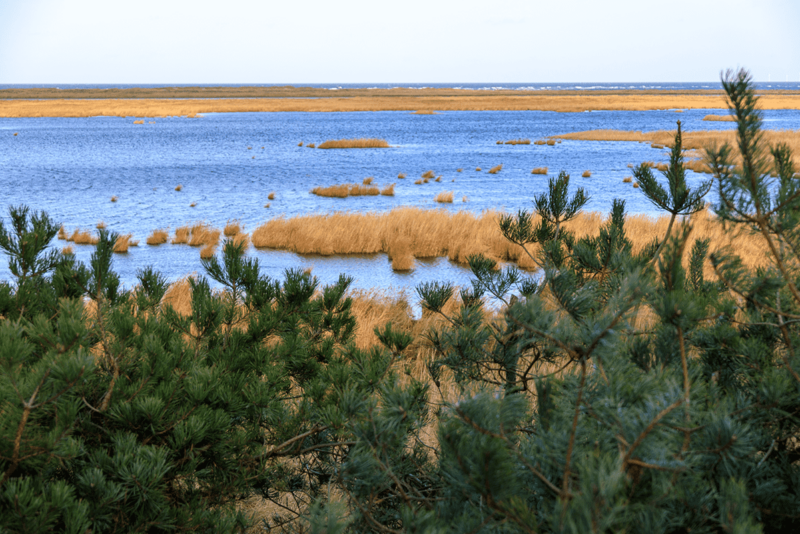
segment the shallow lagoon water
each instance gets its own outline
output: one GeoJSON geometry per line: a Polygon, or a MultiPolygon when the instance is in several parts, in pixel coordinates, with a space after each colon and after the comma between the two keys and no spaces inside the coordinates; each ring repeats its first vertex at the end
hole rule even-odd
{"type": "MultiPolygon", "coordinates": [[[[572,187],[583,186],[591,198],[587,210],[607,212],[614,198],[624,198],[629,213],[655,213],[640,191],[621,181],[630,174],[629,163],[667,160],[667,153],[643,143],[567,141],[551,146],[494,144],[499,140],[541,137],[591,129],[649,130],[674,129],[676,120],[681,120],[685,130],[734,128],[732,123],[701,121],[705,115],[726,113],[720,110],[692,110],[679,113],[668,111],[601,111],[577,113],[526,111],[454,111],[431,115],[415,115],[405,112],[208,114],[201,118],[159,118],[136,126],[130,117],[0,119],[0,197],[6,221],[5,206],[23,204],[45,211],[68,228],[92,228],[102,219],[111,230],[133,234],[142,244],[114,260],[126,286],[134,283],[137,268],[151,264],[173,280],[201,270],[198,250],[183,246],[146,247],[143,240],[154,228],[171,227],[202,220],[221,227],[229,219],[240,219],[250,231],[269,218],[338,211],[386,211],[401,205],[471,211],[531,209],[533,196],[547,189],[547,177],[530,174],[532,168],[548,166],[551,176],[563,168],[572,175],[572,187]],[[371,175],[379,186],[395,183],[395,197],[322,198],[309,194],[311,187],[358,182],[371,175]],[[296,144],[351,137],[382,137],[394,147],[389,149],[330,150],[309,149],[296,144]],[[442,176],[442,181],[414,186],[413,181],[429,169],[442,176]],[[454,191],[456,202],[450,205],[435,204],[433,197],[440,191],[454,191]],[[490,167],[503,163],[503,170],[494,176],[486,173],[490,167]],[[592,178],[579,177],[584,170],[592,170],[592,178]],[[400,171],[409,178],[397,180],[400,171]],[[275,200],[266,199],[274,190],[275,200]]],[[[341,271],[354,275],[357,287],[407,289],[425,280],[448,280],[461,285],[469,281],[469,271],[444,259],[419,263],[411,274],[393,273],[385,255],[362,257],[308,257],[280,251],[251,251],[247,254],[258,257],[266,274],[280,278],[285,268],[310,266],[323,283],[333,282],[341,271]]],[[[766,129],[800,128],[800,111],[766,111],[766,129]]],[[[79,259],[88,259],[92,247],[75,247],[79,259]]],[[[0,258],[0,279],[9,279],[5,258],[0,258]]],[[[691,185],[709,177],[689,172],[691,185]]]]}

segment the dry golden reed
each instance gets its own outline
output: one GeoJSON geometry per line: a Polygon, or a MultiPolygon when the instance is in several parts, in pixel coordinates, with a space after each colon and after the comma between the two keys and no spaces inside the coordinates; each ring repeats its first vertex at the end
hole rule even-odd
{"type": "MultiPolygon", "coordinates": [[[[324,89],[300,88],[218,88],[212,91],[189,88],[182,89],[170,88],[159,89],[138,88],[127,90],[63,90],[47,89],[5,90],[0,93],[0,117],[80,117],[103,116],[135,117],[184,116],[191,117],[208,112],[333,112],[346,111],[521,110],[577,112],[591,110],[727,109],[722,91],[688,91],[684,92],[619,90],[615,91],[480,91],[445,88],[429,89],[355,89],[332,92],[324,89]]],[[[795,91],[761,91],[761,109],[800,109],[800,94],[795,91]]]]}
{"type": "Polygon", "coordinates": [[[171,242],[173,244],[187,244],[189,240],[190,230],[188,226],[183,226],[175,229],[175,235],[171,242]]]}
{"type": "Polygon", "coordinates": [[[434,178],[435,174],[433,170],[429,170],[422,174],[421,177],[424,179],[428,178],[426,179],[434,178]]]}
{"type": "Polygon", "coordinates": [[[137,120],[133,121],[133,124],[143,124],[146,122],[143,120],[137,120]]]}
{"type": "Polygon", "coordinates": [[[548,144],[546,140],[536,140],[534,143],[534,145],[539,145],[539,146],[548,144]]]}
{"type": "Polygon", "coordinates": [[[626,177],[623,179],[623,183],[631,183],[632,181],[632,177],[626,177]]]}
{"type": "Polygon", "coordinates": [[[434,111],[430,110],[417,110],[412,113],[412,114],[419,115],[432,115],[439,114],[434,111]]]}
{"type": "Polygon", "coordinates": [[[415,185],[419,185],[423,184],[423,180],[421,179],[419,179],[415,181],[414,182],[415,185]]]}
{"type": "Polygon", "coordinates": [[[633,186],[634,188],[638,188],[640,187],[638,182],[634,183],[633,182],[633,186]]]}
{"type": "Polygon", "coordinates": [[[556,141],[551,139],[549,140],[547,140],[546,144],[549,146],[554,146],[556,143],[556,141]]]}
{"type": "Polygon", "coordinates": [[[438,203],[453,203],[454,193],[451,191],[448,192],[440,192],[434,197],[434,201],[438,203]]]}
{"type": "Polygon", "coordinates": [[[730,115],[718,115],[710,114],[712,115],[707,115],[701,120],[706,121],[731,122],[735,122],[736,119],[730,115]]]}
{"type": "Polygon", "coordinates": [[[308,148],[316,148],[316,147],[315,143],[310,143],[305,146],[308,148]]]}
{"type": "Polygon", "coordinates": [[[548,167],[537,167],[539,168],[534,168],[530,174],[546,175],[548,171],[548,167]]]}
{"type": "Polygon", "coordinates": [[[64,255],[73,255],[74,253],[73,247],[71,245],[67,245],[69,246],[66,246],[61,249],[61,253],[64,255]]]}
{"type": "Polygon", "coordinates": [[[378,188],[374,186],[366,186],[359,184],[339,184],[327,187],[316,187],[311,190],[311,193],[318,196],[340,198],[345,198],[351,196],[376,196],[380,194],[380,192],[378,188]]]}
{"type": "Polygon", "coordinates": [[[148,245],[155,246],[161,245],[167,243],[169,236],[168,231],[164,229],[156,229],[147,237],[146,242],[148,245]]]}
{"type": "Polygon", "coordinates": [[[180,191],[182,190],[183,186],[180,184],[178,184],[175,188],[174,190],[179,192],[180,191]]]}
{"type": "Polygon", "coordinates": [[[366,177],[368,178],[364,178],[362,182],[362,185],[370,185],[373,183],[374,179],[374,177],[366,177]]]}
{"type": "Polygon", "coordinates": [[[356,138],[352,139],[328,140],[317,146],[318,149],[338,149],[361,148],[389,148],[389,145],[385,139],[369,138],[356,138]]]}
{"type": "Polygon", "coordinates": [[[66,241],[70,241],[78,245],[94,245],[98,243],[98,238],[91,235],[92,234],[88,231],[75,230],[71,237],[66,241]]]}
{"type": "Polygon", "coordinates": [[[299,142],[297,146],[300,147],[304,146],[303,145],[303,142],[301,142],[303,141],[299,142]]]}
{"type": "Polygon", "coordinates": [[[118,198],[117,196],[112,196],[111,198],[111,202],[117,202],[118,198]]]}
{"type": "Polygon", "coordinates": [[[200,255],[201,259],[208,259],[214,256],[215,252],[216,246],[212,244],[207,244],[202,247],[200,251],[200,255]]]}
{"type": "Polygon", "coordinates": [[[58,232],[57,237],[57,239],[62,240],[67,240],[68,238],[68,234],[67,236],[66,231],[63,225],[61,225],[58,232]]]}
{"type": "Polygon", "coordinates": [[[104,229],[106,228],[106,224],[104,221],[100,221],[96,226],[97,229],[104,229]]]}
{"type": "Polygon", "coordinates": [[[463,171],[463,168],[458,168],[457,167],[456,172],[460,172],[459,173],[463,171]]]}
{"type": "Polygon", "coordinates": [[[197,223],[191,227],[191,235],[188,242],[188,245],[194,247],[210,245],[216,246],[219,241],[221,232],[218,230],[211,227],[205,223],[197,223]]]}
{"type": "Polygon", "coordinates": [[[380,193],[383,196],[394,196],[395,192],[394,190],[395,186],[395,184],[391,184],[383,188],[380,193]]]}
{"type": "Polygon", "coordinates": [[[406,174],[404,173],[399,173],[398,175],[398,179],[404,179],[406,178],[406,174]]]}
{"type": "Polygon", "coordinates": [[[437,182],[441,182],[442,175],[441,177],[441,175],[439,176],[433,181],[437,182]]]}
{"type": "Polygon", "coordinates": [[[191,204],[190,202],[190,207],[194,208],[194,206],[195,208],[197,204],[196,202],[192,202],[191,204]]]}
{"type": "Polygon", "coordinates": [[[275,198],[275,192],[271,192],[268,196],[268,200],[274,200],[275,198]]]}
{"type": "Polygon", "coordinates": [[[468,201],[468,197],[466,196],[462,196],[462,202],[466,202],[468,201]]]}
{"type": "Polygon", "coordinates": [[[118,236],[113,247],[112,251],[115,253],[127,253],[130,246],[132,246],[131,239],[132,236],[129,234],[118,236]]]}
{"type": "Polygon", "coordinates": [[[509,145],[530,145],[531,143],[530,139],[512,139],[514,140],[509,140],[504,142],[504,144],[509,145]]]}
{"type": "Polygon", "coordinates": [[[657,144],[653,143],[652,145],[651,143],[651,148],[657,149],[661,149],[665,148],[664,145],[657,144]]]}
{"type": "MultiPolygon", "coordinates": [[[[454,212],[403,207],[384,213],[339,213],[271,219],[252,232],[251,240],[254,247],[287,250],[303,254],[337,255],[386,253],[401,240],[407,240],[411,255],[418,258],[446,257],[455,262],[465,264],[470,254],[481,254],[498,261],[510,261],[527,270],[534,270],[538,267],[521,248],[508,242],[501,234],[498,227],[499,212],[486,211],[479,215],[463,211],[454,212]]],[[[692,238],[710,238],[712,250],[735,243],[737,251],[749,267],[762,265],[766,257],[762,241],[757,236],[737,235],[725,230],[716,218],[704,210],[693,217],[694,227],[692,238]]],[[[669,217],[652,218],[641,214],[626,218],[626,230],[636,252],[654,239],[665,235],[669,217]]],[[[597,235],[601,226],[606,222],[606,215],[585,211],[566,225],[578,238],[588,235],[597,235]]],[[[687,246],[686,259],[691,254],[687,246]]]]}
{"type": "Polygon", "coordinates": [[[242,227],[240,221],[228,221],[225,226],[223,230],[223,235],[227,237],[231,237],[241,233],[242,227]]]}
{"type": "Polygon", "coordinates": [[[500,172],[504,166],[501,164],[490,168],[491,169],[487,172],[490,174],[496,174],[500,172]]]}
{"type": "Polygon", "coordinates": [[[587,170],[586,170],[582,173],[582,177],[586,178],[591,177],[591,171],[587,170]]]}

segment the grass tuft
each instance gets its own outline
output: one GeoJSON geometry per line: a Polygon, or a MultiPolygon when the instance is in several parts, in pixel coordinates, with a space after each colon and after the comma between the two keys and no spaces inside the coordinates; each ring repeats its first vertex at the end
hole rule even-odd
{"type": "Polygon", "coordinates": [[[100,221],[96,226],[97,229],[104,229],[106,228],[106,224],[104,221],[100,221]]]}
{"type": "Polygon", "coordinates": [[[456,172],[460,172],[459,173],[463,171],[463,168],[458,168],[457,167],[456,172]]]}
{"type": "Polygon", "coordinates": [[[434,197],[434,201],[438,203],[452,203],[453,201],[454,193],[451,191],[447,192],[440,192],[434,197]]]}
{"type": "Polygon", "coordinates": [[[310,143],[305,146],[308,148],[316,148],[316,147],[315,143],[310,143]]]}
{"type": "Polygon", "coordinates": [[[424,179],[429,179],[434,178],[435,174],[433,170],[429,170],[422,174],[421,177],[424,179]]]}
{"type": "Polygon", "coordinates": [[[632,177],[626,177],[623,179],[623,183],[631,183],[632,181],[632,177]]]}
{"type": "Polygon", "coordinates": [[[192,202],[190,205],[190,207],[194,208],[194,206],[195,208],[197,204],[196,202],[192,202]]]}
{"type": "Polygon", "coordinates": [[[67,240],[68,238],[66,231],[63,225],[61,225],[58,232],[57,237],[57,239],[62,240],[67,240]]]}
{"type": "Polygon", "coordinates": [[[316,187],[310,191],[315,195],[324,197],[345,198],[351,196],[375,196],[380,194],[379,188],[372,186],[366,186],[358,184],[340,184],[327,187],[316,187]]]}
{"type": "Polygon", "coordinates": [[[183,186],[180,184],[178,184],[175,188],[174,190],[180,192],[182,190],[183,186]]]}
{"type": "Polygon", "coordinates": [[[187,244],[189,240],[190,230],[188,226],[183,226],[176,229],[175,234],[171,242],[173,244],[187,244]]]}
{"type": "Polygon", "coordinates": [[[502,169],[503,165],[501,164],[490,168],[491,169],[487,172],[490,174],[495,174],[499,173],[502,169]]]}
{"type": "Polygon", "coordinates": [[[545,140],[536,140],[534,143],[534,145],[546,145],[547,143],[547,141],[545,140]]]}
{"type": "Polygon", "coordinates": [[[433,181],[437,182],[441,182],[442,175],[441,177],[441,175],[439,176],[433,181]]]}
{"type": "Polygon", "coordinates": [[[383,196],[394,196],[395,192],[394,191],[395,184],[391,184],[391,185],[385,187],[381,190],[380,194],[383,196]]]}
{"type": "Polygon", "coordinates": [[[534,168],[531,173],[532,174],[542,175],[546,175],[548,170],[548,167],[537,167],[539,168],[534,168]]]}
{"type": "Polygon", "coordinates": [[[117,202],[118,198],[117,196],[112,196],[111,198],[111,202],[117,202]]]}
{"type": "Polygon", "coordinates": [[[582,173],[582,177],[586,178],[591,177],[592,174],[591,171],[587,170],[582,173]]]}
{"type": "Polygon", "coordinates": [[[512,139],[514,140],[509,140],[504,142],[504,144],[509,145],[530,145],[531,143],[530,139],[512,139]]]}
{"type": "Polygon", "coordinates": [[[61,253],[64,255],[74,255],[74,250],[72,246],[69,245],[62,248],[61,253]]]}
{"type": "Polygon", "coordinates": [[[169,236],[168,232],[163,229],[156,229],[147,237],[146,242],[148,245],[155,246],[161,245],[167,243],[169,236]]]}
{"type": "Polygon", "coordinates": [[[475,170],[478,172],[480,172],[482,170],[481,167],[477,167],[475,170]]]}
{"type": "Polygon", "coordinates": [[[370,185],[373,183],[374,179],[374,177],[366,177],[368,178],[364,178],[362,182],[363,185],[370,185]]]}
{"type": "Polygon", "coordinates": [[[223,235],[227,237],[231,237],[237,235],[241,233],[242,229],[241,225],[239,221],[233,220],[235,221],[228,221],[225,226],[223,230],[223,235]]]}
{"type": "Polygon", "coordinates": [[[98,238],[91,235],[90,231],[84,231],[76,230],[68,240],[78,245],[94,245],[98,243],[98,238]]]}
{"type": "Polygon", "coordinates": [[[421,179],[419,179],[415,181],[414,182],[415,185],[419,185],[423,184],[423,180],[421,179]]]}
{"type": "Polygon", "coordinates": [[[652,145],[651,143],[651,148],[658,149],[663,149],[664,147],[664,145],[653,143],[652,145]]]}
{"type": "Polygon", "coordinates": [[[468,197],[466,196],[462,196],[462,202],[464,203],[468,201],[468,197]]]}
{"type": "Polygon", "coordinates": [[[399,173],[398,175],[398,179],[404,179],[406,178],[406,174],[404,173],[399,173]]]}
{"type": "Polygon", "coordinates": [[[638,188],[640,187],[638,182],[634,183],[633,182],[633,186],[634,188],[638,188]]]}
{"type": "Polygon", "coordinates": [[[198,223],[191,227],[191,236],[188,242],[189,246],[197,247],[200,246],[211,245],[216,246],[219,241],[221,231],[212,228],[205,223],[198,223]]]}
{"type": "Polygon", "coordinates": [[[299,142],[297,146],[300,147],[304,146],[303,145],[303,142],[301,142],[303,141],[299,142]]]}
{"type": "Polygon", "coordinates": [[[355,138],[352,139],[328,140],[320,144],[317,148],[322,149],[338,149],[361,148],[389,148],[389,145],[386,140],[374,138],[355,138]]]}
{"type": "Polygon", "coordinates": [[[135,246],[131,241],[131,234],[124,235],[120,235],[116,240],[112,250],[115,253],[127,253],[130,246],[135,246]]]}
{"type": "Polygon", "coordinates": [[[423,115],[434,115],[439,114],[434,111],[430,110],[417,110],[410,114],[423,115]]]}
{"type": "Polygon", "coordinates": [[[135,124],[143,124],[146,122],[143,120],[136,120],[132,123],[135,124]]]}
{"type": "Polygon", "coordinates": [[[275,192],[271,192],[268,196],[268,200],[274,200],[275,198],[275,192]]]}
{"type": "Polygon", "coordinates": [[[735,122],[735,117],[728,115],[716,115],[710,114],[712,115],[707,115],[702,119],[703,121],[724,122],[735,122]]]}
{"type": "Polygon", "coordinates": [[[549,140],[547,140],[546,144],[549,146],[554,146],[556,143],[556,141],[551,139],[549,140]]]}
{"type": "Polygon", "coordinates": [[[200,251],[200,255],[201,259],[209,259],[215,255],[216,246],[211,244],[207,244],[202,247],[200,251]]]}

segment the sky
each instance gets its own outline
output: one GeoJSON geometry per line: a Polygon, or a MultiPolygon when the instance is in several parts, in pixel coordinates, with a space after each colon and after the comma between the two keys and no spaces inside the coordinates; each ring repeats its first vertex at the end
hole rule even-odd
{"type": "Polygon", "coordinates": [[[0,84],[293,83],[483,83],[694,82],[717,81],[722,69],[741,67],[749,69],[756,81],[800,81],[800,0],[544,0],[404,0],[400,1],[236,0],[0,0],[0,84]]]}

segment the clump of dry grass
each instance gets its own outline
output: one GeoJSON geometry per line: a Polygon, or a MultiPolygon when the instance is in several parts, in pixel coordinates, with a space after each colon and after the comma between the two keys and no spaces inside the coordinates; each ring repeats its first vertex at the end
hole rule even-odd
{"type": "Polygon", "coordinates": [[[200,255],[201,259],[209,259],[215,255],[216,245],[212,244],[207,244],[202,247],[200,251],[200,255]]]}
{"type": "Polygon", "coordinates": [[[187,244],[189,240],[190,234],[190,228],[187,226],[183,226],[175,229],[175,235],[170,243],[175,244],[187,244]]]}
{"type": "Polygon", "coordinates": [[[548,167],[537,167],[539,168],[534,168],[531,173],[532,174],[542,175],[546,175],[548,171],[548,167]]]}
{"type": "Polygon", "coordinates": [[[275,198],[275,192],[271,192],[268,196],[268,200],[274,200],[275,198]]]}
{"type": "Polygon", "coordinates": [[[441,182],[442,175],[441,177],[441,175],[439,176],[433,181],[437,182],[441,182]]]}
{"type": "Polygon", "coordinates": [[[57,237],[57,239],[62,240],[67,240],[68,238],[68,234],[67,236],[66,231],[63,225],[61,225],[58,232],[57,237]]]}
{"type": "Polygon", "coordinates": [[[117,196],[112,196],[110,200],[112,201],[110,202],[117,202],[118,198],[117,196]]]}
{"type": "Polygon", "coordinates": [[[66,246],[61,249],[61,253],[64,255],[74,255],[74,251],[72,246],[68,245],[69,246],[66,246]]]}
{"type": "Polygon", "coordinates": [[[373,183],[374,179],[374,177],[366,177],[368,178],[364,178],[362,182],[363,185],[370,185],[373,183]]]}
{"type": "Polygon", "coordinates": [[[466,202],[468,201],[468,197],[466,196],[462,196],[462,202],[466,202]]]}
{"type": "Polygon", "coordinates": [[[264,207],[266,208],[270,208],[271,204],[270,203],[266,203],[264,207]]]}
{"type": "Polygon", "coordinates": [[[192,202],[191,204],[190,202],[190,207],[194,208],[194,206],[195,208],[197,204],[196,202],[192,202]]]}
{"type": "Polygon", "coordinates": [[[314,143],[310,143],[305,146],[308,148],[316,148],[316,144],[314,143]]]}
{"type": "Polygon", "coordinates": [[[198,246],[212,245],[216,246],[219,241],[221,232],[218,230],[211,227],[205,223],[197,223],[191,227],[191,236],[188,242],[189,246],[197,247],[198,246]]]}
{"type": "Polygon", "coordinates": [[[651,148],[658,149],[663,149],[664,147],[664,145],[653,143],[652,145],[651,143],[651,148]]]}
{"type": "Polygon", "coordinates": [[[169,236],[167,230],[161,229],[156,229],[147,237],[146,242],[148,245],[155,246],[161,245],[167,243],[169,236]]]}
{"type": "Polygon", "coordinates": [[[436,173],[432,170],[428,170],[420,176],[424,179],[429,179],[434,178],[435,174],[436,173]]]}
{"type": "Polygon", "coordinates": [[[458,168],[457,167],[456,172],[460,172],[459,173],[463,171],[463,168],[458,168]]]}
{"type": "Polygon", "coordinates": [[[530,145],[531,143],[530,139],[512,139],[514,140],[509,140],[504,142],[504,144],[509,145],[530,145]]]}
{"type": "Polygon", "coordinates": [[[352,139],[328,140],[320,144],[317,148],[322,149],[338,149],[361,148],[389,148],[389,145],[385,139],[369,138],[356,138],[352,139]]]}
{"type": "Polygon", "coordinates": [[[97,229],[104,229],[107,227],[105,222],[104,221],[100,221],[96,226],[97,229]]]}
{"type": "Polygon", "coordinates": [[[430,110],[417,110],[410,114],[423,115],[432,115],[439,114],[434,111],[430,110]]]}
{"type": "Polygon", "coordinates": [[[623,183],[631,183],[632,181],[632,177],[626,177],[623,179],[623,183]]]}
{"type": "Polygon", "coordinates": [[[490,174],[496,174],[500,172],[504,166],[501,164],[490,168],[491,169],[487,172],[490,174]]]}
{"type": "Polygon", "coordinates": [[[300,147],[304,146],[303,145],[303,142],[301,142],[303,141],[299,142],[297,146],[300,147]]]}
{"type": "Polygon", "coordinates": [[[582,173],[582,177],[586,178],[591,177],[591,171],[587,170],[586,170],[582,173]]]}
{"type": "Polygon", "coordinates": [[[12,135],[14,136],[18,136],[18,133],[16,132],[12,135]]]}
{"type": "Polygon", "coordinates": [[[730,115],[718,115],[710,114],[712,115],[707,115],[701,120],[706,121],[731,122],[735,122],[736,119],[730,115]]]}
{"type": "Polygon", "coordinates": [[[241,223],[235,220],[233,221],[228,221],[225,226],[223,230],[223,235],[227,237],[231,237],[241,233],[242,229],[241,223]]]}
{"type": "Polygon", "coordinates": [[[136,120],[132,122],[134,123],[132,124],[143,124],[146,122],[143,120],[136,120]]]}
{"type": "Polygon", "coordinates": [[[634,166],[632,163],[628,163],[627,166],[627,168],[633,168],[634,166]]]}
{"type": "Polygon", "coordinates": [[[552,139],[548,140],[547,139],[546,144],[549,146],[554,146],[556,143],[556,141],[552,139]]]}
{"type": "Polygon", "coordinates": [[[638,182],[634,182],[636,183],[633,183],[633,187],[635,188],[639,188],[640,187],[638,182]]]}
{"type": "Polygon", "coordinates": [[[394,196],[395,192],[394,193],[395,184],[391,184],[383,188],[380,193],[383,196],[394,196]]]}
{"type": "Polygon", "coordinates": [[[232,237],[233,243],[242,247],[241,251],[242,255],[246,251],[250,244],[250,239],[248,235],[244,233],[240,233],[232,237]]]}
{"type": "Polygon", "coordinates": [[[414,182],[415,185],[419,185],[423,184],[423,180],[421,179],[419,179],[415,181],[414,182]]]}
{"type": "Polygon", "coordinates": [[[480,172],[482,170],[481,167],[477,167],[475,170],[478,172],[480,172]]]}
{"type": "Polygon", "coordinates": [[[131,234],[124,235],[120,235],[116,240],[112,250],[115,253],[127,253],[130,246],[134,246],[131,241],[131,234]]]}
{"type": "Polygon", "coordinates": [[[92,234],[88,231],[75,230],[71,237],[67,240],[79,245],[94,245],[98,243],[98,238],[91,235],[92,234]]]}
{"type": "Polygon", "coordinates": [[[399,173],[398,175],[398,179],[404,179],[406,178],[406,174],[404,173],[399,173]]]}
{"type": "Polygon", "coordinates": [[[451,191],[447,192],[440,192],[434,197],[434,201],[438,203],[452,203],[453,201],[454,193],[451,191]]]}
{"type": "Polygon", "coordinates": [[[340,198],[345,198],[351,196],[375,196],[380,194],[379,188],[372,186],[366,186],[359,184],[339,184],[327,187],[316,187],[311,190],[311,193],[318,196],[340,198]]]}
{"type": "Polygon", "coordinates": [[[539,145],[539,146],[548,144],[546,140],[543,140],[539,139],[541,140],[536,140],[534,143],[534,145],[539,145]]]}
{"type": "Polygon", "coordinates": [[[180,192],[182,190],[183,186],[180,184],[178,184],[175,188],[174,190],[180,192]]]}
{"type": "Polygon", "coordinates": [[[503,143],[503,141],[502,140],[498,140],[497,142],[496,140],[496,145],[502,145],[503,143]]]}

